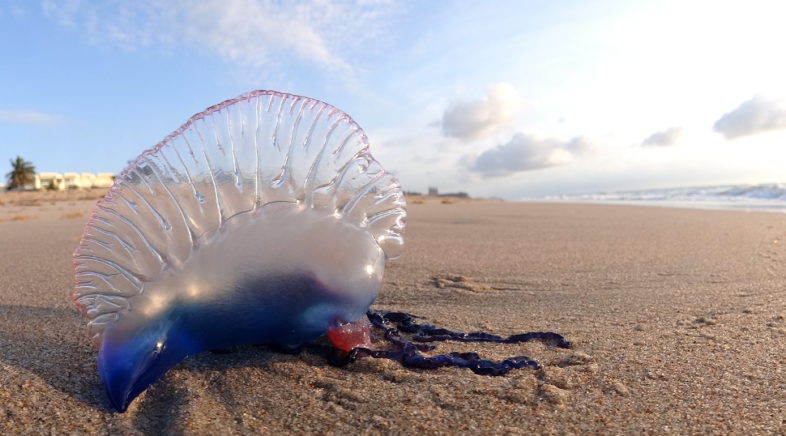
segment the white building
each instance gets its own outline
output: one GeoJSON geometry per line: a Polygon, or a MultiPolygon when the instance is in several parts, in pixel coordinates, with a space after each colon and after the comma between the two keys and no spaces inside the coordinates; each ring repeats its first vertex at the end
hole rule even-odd
{"type": "Polygon", "coordinates": [[[114,182],[114,174],[110,173],[100,173],[96,174],[88,173],[59,173],[48,172],[44,173],[36,173],[33,184],[24,188],[33,190],[48,189],[60,190],[71,189],[108,188],[112,186],[114,182]]]}
{"type": "Polygon", "coordinates": [[[93,187],[95,183],[96,175],[91,173],[82,173],[79,175],[80,181],[80,186],[84,188],[87,187],[93,187]]]}
{"type": "Polygon", "coordinates": [[[34,181],[34,189],[48,189],[52,187],[57,190],[65,189],[65,186],[62,175],[58,173],[46,172],[48,173],[36,173],[34,181]]]}
{"type": "Polygon", "coordinates": [[[114,183],[115,176],[111,173],[97,173],[92,183],[92,187],[97,188],[107,188],[111,187],[114,183]]]}
{"type": "Polygon", "coordinates": [[[77,173],[63,173],[63,177],[66,189],[77,189],[82,187],[80,175],[77,173]]]}

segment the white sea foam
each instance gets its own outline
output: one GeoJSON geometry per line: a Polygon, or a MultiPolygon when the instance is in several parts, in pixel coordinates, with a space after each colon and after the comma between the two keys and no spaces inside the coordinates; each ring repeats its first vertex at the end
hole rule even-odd
{"type": "Polygon", "coordinates": [[[540,198],[527,198],[523,201],[583,202],[644,205],[672,207],[780,212],[786,212],[786,184],[774,184],[736,185],[728,185],[650,189],[630,191],[603,192],[584,194],[575,194],[553,195],[540,198]]]}

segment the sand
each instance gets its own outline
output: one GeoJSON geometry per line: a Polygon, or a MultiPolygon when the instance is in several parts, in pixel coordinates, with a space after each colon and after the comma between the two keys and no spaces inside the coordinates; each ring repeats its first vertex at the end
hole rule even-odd
{"type": "Polygon", "coordinates": [[[12,205],[0,194],[0,219],[24,214],[33,218],[0,222],[0,434],[278,434],[282,432],[320,434],[472,434],[577,433],[680,434],[691,433],[784,434],[786,422],[786,215],[776,214],[618,206],[427,200],[411,206],[406,254],[388,265],[385,286],[374,307],[407,311],[454,330],[485,330],[501,335],[542,329],[561,333],[575,344],[570,350],[551,348],[539,344],[493,345],[442,343],[439,352],[476,350],[493,359],[525,354],[542,363],[542,370],[520,369],[501,377],[483,377],[458,367],[429,371],[404,369],[394,362],[367,359],[338,369],[314,354],[286,355],[261,347],[245,347],[228,354],[204,354],[187,359],[135,401],[124,415],[111,412],[95,368],[96,351],[84,335],[84,320],[70,303],[71,255],[94,200],[67,199],[30,206],[12,205]]]}
{"type": "Polygon", "coordinates": [[[0,190],[0,223],[11,221],[24,221],[40,219],[87,219],[94,203],[105,195],[107,189],[89,189],[85,190],[41,191],[6,192],[0,190]]]}

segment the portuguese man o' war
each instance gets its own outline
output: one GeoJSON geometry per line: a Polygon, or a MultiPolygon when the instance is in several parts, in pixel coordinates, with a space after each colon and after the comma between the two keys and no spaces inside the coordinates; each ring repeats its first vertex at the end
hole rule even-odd
{"type": "Polygon", "coordinates": [[[362,319],[381,288],[385,260],[397,257],[404,243],[406,204],[399,182],[372,157],[365,133],[348,115],[322,101],[273,91],[255,91],[211,107],[196,115],[154,147],[144,152],[121,173],[104,198],[97,204],[74,253],[75,275],[74,301],[89,319],[88,332],[99,348],[98,369],[111,402],[118,411],[124,411],[132,400],[186,356],[206,350],[245,344],[272,344],[295,348],[336,328],[346,348],[364,344],[352,340],[363,337],[345,326],[362,319]]]}
{"type": "Polygon", "coordinates": [[[415,322],[411,314],[369,311],[381,287],[386,260],[398,257],[403,247],[407,213],[405,199],[398,180],[373,159],[365,133],[347,114],[319,100],[271,91],[254,91],[211,107],[193,117],[157,145],[141,154],[120,175],[90,216],[74,255],[75,277],[74,302],[89,319],[87,332],[99,348],[98,370],[112,406],[121,413],[144,390],[190,354],[248,344],[264,344],[295,351],[325,333],[334,347],[328,354],[332,363],[342,365],[361,357],[389,358],[415,368],[465,367],[483,375],[501,375],[514,368],[537,367],[537,363],[522,355],[494,363],[469,352],[426,357],[419,352],[435,348],[425,343],[440,340],[513,343],[537,340],[564,348],[571,345],[557,334],[536,332],[504,338],[484,333],[459,333],[415,322]],[[390,347],[375,350],[372,344],[372,328],[381,330],[390,347]],[[414,343],[401,337],[400,332],[412,334],[414,343]]]}

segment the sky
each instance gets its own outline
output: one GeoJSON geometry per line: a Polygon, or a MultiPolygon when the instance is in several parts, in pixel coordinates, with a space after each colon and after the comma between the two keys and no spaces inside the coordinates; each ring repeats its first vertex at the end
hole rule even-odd
{"type": "Polygon", "coordinates": [[[367,133],[373,154],[387,170],[397,174],[405,190],[423,192],[428,188],[515,199],[553,195],[701,185],[786,182],[786,58],[784,54],[786,3],[779,1],[563,1],[559,0],[475,1],[356,1],[172,0],[102,1],[0,0],[0,169],[19,154],[43,172],[117,172],[195,114],[212,105],[254,89],[276,90],[321,99],[350,114],[367,133]]]}

